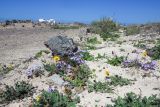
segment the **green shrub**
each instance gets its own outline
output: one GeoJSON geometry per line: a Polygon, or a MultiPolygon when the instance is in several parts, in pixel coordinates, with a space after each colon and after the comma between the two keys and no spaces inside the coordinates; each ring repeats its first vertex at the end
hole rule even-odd
{"type": "Polygon", "coordinates": [[[64,30],[71,29],[79,29],[81,27],[79,26],[75,26],[63,25],[58,25],[58,24],[54,26],[54,29],[60,29],[64,30]]]}
{"type": "Polygon", "coordinates": [[[120,77],[122,76],[114,75],[116,76],[112,76],[110,77],[111,81],[110,80],[109,85],[118,86],[118,85],[122,86],[131,84],[131,81],[128,79],[120,77]]]}
{"type": "Polygon", "coordinates": [[[116,56],[110,59],[108,59],[107,63],[113,65],[113,66],[117,66],[121,64],[123,62],[124,58],[123,56],[117,57],[119,56],[116,56]]]}
{"type": "Polygon", "coordinates": [[[41,57],[43,52],[47,54],[51,53],[47,50],[42,50],[38,52],[37,52],[35,56],[35,58],[37,58],[41,57]]]}
{"type": "Polygon", "coordinates": [[[114,105],[108,105],[105,107],[159,107],[160,103],[160,98],[157,98],[156,95],[153,95],[147,98],[147,97],[140,98],[142,97],[140,96],[135,95],[137,94],[130,92],[132,93],[127,93],[125,97],[123,98],[119,96],[114,102],[114,105]]]}
{"type": "Polygon", "coordinates": [[[22,99],[29,96],[33,95],[33,88],[34,88],[31,84],[24,82],[26,81],[23,81],[15,83],[15,87],[6,85],[6,90],[2,93],[1,97],[3,102],[10,101],[18,99],[22,99]]]}
{"type": "Polygon", "coordinates": [[[70,82],[73,86],[77,87],[81,87],[86,85],[86,83],[88,80],[88,79],[91,75],[91,71],[87,65],[81,65],[76,67],[79,67],[75,70],[77,71],[74,71],[74,78],[72,79],[70,79],[66,76],[64,76],[64,78],[65,80],[70,82]]]}
{"type": "Polygon", "coordinates": [[[75,100],[68,97],[58,92],[59,91],[49,92],[43,91],[41,95],[40,94],[40,98],[37,102],[37,100],[34,100],[34,107],[76,107],[76,103],[77,103],[75,100]]]}
{"type": "Polygon", "coordinates": [[[92,44],[100,44],[101,42],[97,40],[97,37],[93,37],[95,38],[87,38],[87,43],[92,44]]]}
{"type": "Polygon", "coordinates": [[[127,37],[129,35],[133,35],[141,33],[140,32],[140,28],[137,26],[130,26],[126,27],[126,33],[127,37]]]}
{"type": "Polygon", "coordinates": [[[136,43],[135,42],[134,47],[143,48],[141,49],[146,49],[146,45],[145,45],[144,41],[138,41],[138,43],[136,43]]]}
{"type": "Polygon", "coordinates": [[[97,60],[100,59],[108,58],[107,57],[105,54],[102,55],[98,53],[98,56],[94,58],[97,60]]]}
{"type": "Polygon", "coordinates": [[[103,17],[105,18],[100,19],[102,20],[92,22],[91,25],[91,30],[93,33],[102,34],[100,33],[112,32],[116,31],[118,28],[117,27],[117,23],[112,20],[109,18],[103,17]]]}
{"type": "Polygon", "coordinates": [[[101,35],[100,36],[104,41],[109,40],[113,41],[117,40],[117,38],[121,37],[119,35],[107,32],[103,32],[99,34],[101,35]]]}
{"type": "Polygon", "coordinates": [[[160,59],[160,43],[157,43],[156,46],[155,46],[152,48],[147,50],[148,55],[153,59],[155,60],[160,59]]]}
{"type": "Polygon", "coordinates": [[[108,93],[112,93],[113,91],[113,87],[115,87],[119,85],[119,86],[123,86],[131,84],[131,80],[130,80],[126,78],[122,78],[121,76],[115,75],[116,76],[112,76],[108,77],[110,78],[110,81],[103,82],[99,82],[89,83],[88,86],[88,91],[90,92],[97,91],[95,92],[108,93]]]}
{"type": "Polygon", "coordinates": [[[44,69],[49,72],[55,72],[56,68],[55,64],[44,64],[44,69]]]}
{"type": "Polygon", "coordinates": [[[95,46],[87,44],[85,44],[85,50],[95,50],[97,48],[95,46]]]}
{"type": "Polygon", "coordinates": [[[104,93],[112,93],[113,91],[114,90],[110,87],[112,86],[108,86],[110,85],[106,82],[101,83],[103,82],[94,82],[96,83],[89,84],[88,87],[88,92],[93,92],[94,91],[104,93]]]}
{"type": "Polygon", "coordinates": [[[14,70],[14,66],[11,64],[7,65],[9,66],[5,65],[1,65],[0,63],[0,74],[2,74],[2,75],[7,73],[12,70],[14,70]]]}
{"type": "Polygon", "coordinates": [[[93,61],[94,60],[94,56],[92,55],[88,52],[83,52],[82,55],[83,55],[83,59],[87,61],[93,61]]]}

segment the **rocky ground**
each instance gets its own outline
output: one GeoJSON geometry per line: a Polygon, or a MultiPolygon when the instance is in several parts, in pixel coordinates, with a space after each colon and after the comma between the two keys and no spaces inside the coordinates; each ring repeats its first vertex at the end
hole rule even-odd
{"type": "MultiPolygon", "coordinates": [[[[57,86],[58,90],[63,93],[63,86],[52,80],[52,77],[47,77],[47,72],[45,72],[45,75],[41,77],[36,77],[32,79],[28,79],[24,71],[28,68],[28,66],[34,63],[41,62],[42,60],[46,60],[50,62],[53,62],[52,58],[51,53],[47,54],[43,53],[43,55],[38,59],[32,59],[30,63],[29,61],[23,62],[33,56],[41,50],[47,49],[42,43],[47,40],[51,37],[60,34],[64,34],[72,38],[76,41],[78,41],[78,36],[82,35],[84,29],[66,30],[68,31],[61,30],[36,28],[32,29],[6,29],[0,30],[0,63],[5,64],[13,63],[19,65],[15,69],[11,71],[7,74],[2,77],[0,82],[0,86],[3,90],[5,84],[9,85],[13,85],[16,81],[20,81],[22,80],[27,81],[37,87],[33,97],[29,97],[19,101],[14,101],[6,105],[8,107],[27,107],[31,103],[33,98],[41,92],[42,89],[47,90],[49,85],[53,86],[57,86]]],[[[102,59],[97,61],[85,61],[91,70],[95,69],[95,72],[93,73],[95,76],[94,78],[90,78],[90,81],[94,80],[104,82],[105,80],[105,69],[109,69],[111,75],[118,75],[130,79],[134,80],[134,84],[132,84],[125,86],[118,86],[114,88],[114,93],[107,93],[93,92],[89,93],[87,88],[82,92],[75,94],[79,96],[81,101],[76,105],[78,106],[89,107],[93,107],[97,105],[99,107],[103,107],[107,104],[112,104],[112,100],[119,96],[123,96],[129,92],[133,92],[139,95],[148,97],[155,93],[160,98],[160,60],[155,70],[151,70],[147,71],[141,69],[133,68],[135,67],[129,68],[124,68],[121,66],[113,66],[107,63],[106,64],[106,59],[102,59]]],[[[132,51],[136,50],[141,54],[144,50],[134,46],[134,43],[140,40],[145,40],[137,35],[125,37],[121,31],[120,38],[116,41],[112,41],[106,42],[102,41],[102,39],[98,37],[98,39],[103,43],[99,44],[94,44],[97,48],[93,50],[88,51],[95,57],[99,54],[103,55],[104,54],[109,57],[112,57],[112,52],[116,53],[119,56],[126,56],[129,52],[129,57],[132,58],[136,57],[135,53],[132,51]]],[[[160,38],[160,35],[158,35],[154,38],[149,38],[154,42],[156,38],[160,38]]],[[[146,45],[152,46],[155,43],[150,43],[146,42],[146,45]]],[[[85,36],[91,37],[96,35],[95,34],[89,34],[85,36]]]]}

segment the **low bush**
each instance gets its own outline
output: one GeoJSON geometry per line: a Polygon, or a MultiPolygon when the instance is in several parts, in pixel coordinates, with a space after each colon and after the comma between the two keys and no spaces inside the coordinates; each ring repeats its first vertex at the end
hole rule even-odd
{"type": "Polygon", "coordinates": [[[40,94],[38,98],[34,100],[34,107],[76,107],[76,103],[77,103],[75,99],[72,99],[67,96],[66,96],[62,94],[57,91],[49,92],[43,91],[41,95],[40,94]]]}
{"type": "Polygon", "coordinates": [[[124,60],[124,57],[123,56],[117,57],[119,56],[116,56],[110,59],[108,59],[107,63],[113,65],[113,66],[117,66],[121,64],[124,60]]]}
{"type": "Polygon", "coordinates": [[[44,64],[44,69],[49,72],[49,75],[51,75],[56,72],[56,65],[54,64],[44,64]]]}
{"type": "Polygon", "coordinates": [[[95,50],[97,48],[93,45],[87,44],[85,44],[85,48],[83,49],[88,50],[95,50]]]}
{"type": "Polygon", "coordinates": [[[117,40],[117,38],[121,37],[117,34],[115,34],[107,32],[103,32],[99,34],[101,35],[100,36],[104,41],[109,40],[113,41],[117,40]]]}
{"type": "Polygon", "coordinates": [[[9,66],[5,65],[1,65],[0,63],[0,74],[2,74],[2,75],[7,73],[12,70],[14,70],[14,66],[11,64],[7,65],[9,66]]]}
{"type": "Polygon", "coordinates": [[[155,46],[152,48],[147,50],[148,55],[153,59],[155,60],[160,59],[160,42],[157,42],[156,46],[155,46]]]}
{"type": "Polygon", "coordinates": [[[87,43],[90,44],[100,44],[102,42],[98,41],[97,37],[93,37],[95,38],[87,38],[87,43]]]}
{"type": "Polygon", "coordinates": [[[97,60],[100,59],[108,58],[107,57],[105,54],[102,55],[98,53],[98,56],[94,58],[97,60]]]}
{"type": "Polygon", "coordinates": [[[134,47],[143,48],[141,49],[146,49],[146,46],[144,42],[142,41],[138,41],[138,43],[136,43],[135,42],[134,47]]]}
{"type": "Polygon", "coordinates": [[[121,76],[115,75],[116,76],[111,76],[107,79],[110,79],[110,81],[103,82],[99,82],[89,83],[88,86],[88,91],[90,92],[97,91],[95,92],[108,93],[112,93],[114,89],[112,88],[118,86],[123,86],[131,84],[131,80],[130,80],[126,78],[122,78],[121,76]]]}
{"type": "Polygon", "coordinates": [[[84,52],[82,53],[83,57],[82,58],[87,61],[93,61],[94,60],[94,56],[92,55],[88,52],[84,52]]]}
{"type": "Polygon", "coordinates": [[[92,22],[91,25],[91,30],[94,34],[95,33],[99,34],[103,32],[103,33],[108,32],[112,32],[117,31],[118,27],[116,22],[115,22],[109,18],[104,17],[104,18],[101,19],[97,21],[92,22]]]}
{"type": "Polygon", "coordinates": [[[133,26],[127,26],[126,29],[126,33],[127,37],[128,35],[132,35],[139,34],[140,33],[140,29],[139,26],[135,26],[131,25],[133,26]]]}
{"type": "Polygon", "coordinates": [[[38,58],[42,56],[42,52],[43,53],[49,54],[50,52],[47,50],[43,50],[39,51],[37,54],[36,52],[35,58],[38,58]]]}
{"type": "Polygon", "coordinates": [[[73,78],[72,79],[67,77],[68,76],[64,76],[64,79],[70,82],[73,86],[78,87],[82,87],[86,85],[86,83],[91,75],[92,72],[91,71],[88,66],[83,64],[84,65],[77,66],[77,67],[74,71],[73,78]]]}
{"type": "Polygon", "coordinates": [[[115,75],[116,76],[112,76],[110,77],[111,81],[110,80],[109,85],[118,86],[118,85],[121,86],[127,85],[131,84],[131,81],[130,80],[126,78],[122,78],[121,76],[115,75]]]}
{"type": "Polygon", "coordinates": [[[114,105],[108,105],[105,107],[159,107],[160,103],[160,98],[157,98],[156,95],[153,95],[147,98],[148,97],[143,97],[143,98],[140,96],[135,95],[137,94],[130,92],[132,93],[127,93],[125,97],[123,98],[119,96],[114,102],[114,105]]]}
{"type": "Polygon", "coordinates": [[[26,81],[23,81],[15,83],[15,86],[13,87],[14,86],[10,86],[6,85],[6,90],[2,93],[1,97],[3,102],[6,102],[18,99],[22,99],[26,97],[31,96],[33,95],[33,91],[34,87],[30,84],[25,82],[26,81]]]}
{"type": "Polygon", "coordinates": [[[96,83],[89,84],[88,87],[88,92],[93,92],[93,91],[97,92],[106,93],[112,93],[113,91],[112,87],[110,86],[109,85],[107,82],[94,82],[96,83]]]}

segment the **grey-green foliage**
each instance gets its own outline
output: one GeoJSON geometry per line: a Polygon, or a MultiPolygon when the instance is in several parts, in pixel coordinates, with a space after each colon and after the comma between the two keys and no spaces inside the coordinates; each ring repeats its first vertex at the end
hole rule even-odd
{"type": "Polygon", "coordinates": [[[119,56],[116,56],[110,59],[108,59],[107,63],[111,65],[116,66],[120,65],[124,60],[124,57],[123,56],[117,57],[119,56]]]}
{"type": "Polygon", "coordinates": [[[50,107],[76,107],[76,103],[78,103],[73,99],[69,98],[69,97],[62,94],[57,91],[51,92],[49,92],[43,91],[41,95],[39,96],[41,96],[39,101],[34,100],[34,106],[32,107],[47,107],[45,106],[50,107]]]}
{"type": "Polygon", "coordinates": [[[0,74],[2,74],[2,75],[7,73],[12,70],[14,70],[14,66],[10,66],[2,65],[0,63],[0,74]]]}
{"type": "Polygon", "coordinates": [[[104,17],[104,18],[101,19],[97,21],[95,21],[91,23],[91,31],[95,33],[101,34],[103,31],[103,33],[106,32],[112,32],[117,30],[118,28],[117,27],[117,23],[112,20],[109,18],[104,17]]]}
{"type": "Polygon", "coordinates": [[[93,55],[92,55],[87,51],[88,52],[84,52],[82,53],[83,57],[82,59],[83,59],[87,61],[93,61],[95,59],[93,55]]]}
{"type": "Polygon", "coordinates": [[[129,35],[133,35],[141,33],[140,32],[140,27],[135,25],[131,25],[133,26],[127,26],[126,29],[126,33],[127,37],[129,35]]]}
{"type": "Polygon", "coordinates": [[[104,41],[108,40],[115,41],[118,37],[119,39],[119,35],[112,33],[118,30],[119,28],[118,29],[118,24],[109,18],[103,17],[105,18],[100,19],[102,20],[95,21],[91,23],[91,32],[95,33],[100,34],[100,37],[103,38],[104,41]]]}
{"type": "Polygon", "coordinates": [[[43,52],[47,54],[51,53],[47,50],[42,50],[38,52],[37,52],[35,56],[35,58],[37,58],[41,57],[43,52]]]}
{"type": "Polygon", "coordinates": [[[95,83],[90,83],[88,86],[88,92],[93,92],[93,91],[97,92],[106,93],[112,93],[113,91],[112,87],[110,86],[109,85],[107,82],[93,82],[95,83]]]}
{"type": "Polygon", "coordinates": [[[72,79],[70,79],[65,76],[64,77],[65,80],[70,82],[71,84],[72,85],[76,87],[82,87],[86,85],[86,83],[91,75],[92,72],[91,71],[87,65],[83,64],[84,65],[77,66],[76,71],[75,69],[73,76],[75,77],[72,79]]]}
{"type": "Polygon", "coordinates": [[[44,69],[49,72],[55,72],[56,68],[55,64],[44,64],[44,69]]]}
{"type": "Polygon", "coordinates": [[[117,34],[112,33],[108,32],[102,32],[101,31],[100,36],[104,41],[108,40],[112,41],[116,41],[120,36],[117,34]]]}
{"type": "Polygon", "coordinates": [[[90,92],[97,91],[95,92],[108,93],[112,93],[113,92],[113,88],[117,86],[123,86],[128,85],[132,83],[131,80],[130,80],[126,78],[122,78],[121,76],[116,75],[114,76],[110,76],[110,81],[102,82],[96,82],[96,81],[93,83],[89,83],[88,86],[88,91],[90,92]]]}
{"type": "Polygon", "coordinates": [[[15,86],[10,86],[6,85],[6,88],[4,92],[3,90],[3,92],[0,97],[1,97],[1,98],[3,102],[10,101],[18,99],[22,99],[28,96],[29,96],[33,95],[33,91],[34,87],[30,84],[25,82],[26,81],[20,81],[22,82],[17,82],[16,81],[15,86]]]}
{"type": "Polygon", "coordinates": [[[119,96],[114,102],[114,105],[108,105],[105,107],[159,107],[160,105],[160,98],[157,98],[156,95],[153,95],[147,98],[146,96],[142,98],[141,96],[137,96],[136,94],[131,92],[132,93],[127,93],[125,97],[123,98],[119,96]]]}
{"type": "Polygon", "coordinates": [[[115,75],[116,76],[112,76],[110,77],[111,81],[110,80],[109,85],[117,86],[120,85],[118,86],[123,86],[131,84],[131,81],[130,80],[126,78],[122,78],[121,76],[115,75]]]}
{"type": "Polygon", "coordinates": [[[93,37],[95,38],[87,38],[87,43],[92,44],[100,44],[102,42],[98,41],[97,37],[93,37]]]}
{"type": "Polygon", "coordinates": [[[152,48],[151,49],[147,49],[147,52],[150,57],[155,60],[156,60],[160,59],[160,41],[158,41],[156,45],[152,48]]]}

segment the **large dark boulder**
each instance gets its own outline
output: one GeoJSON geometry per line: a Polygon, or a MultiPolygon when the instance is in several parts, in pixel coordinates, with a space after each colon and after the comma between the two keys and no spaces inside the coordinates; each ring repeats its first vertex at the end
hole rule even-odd
{"type": "Polygon", "coordinates": [[[78,49],[72,38],[68,38],[65,36],[57,36],[55,37],[54,37],[45,42],[44,43],[45,46],[51,50],[54,54],[58,54],[64,56],[62,55],[67,55],[73,52],[76,52],[78,49]]]}

